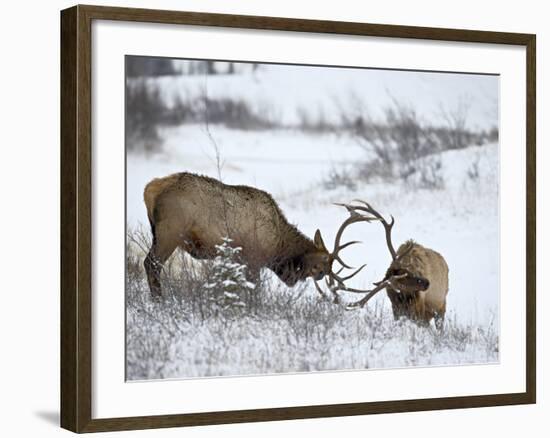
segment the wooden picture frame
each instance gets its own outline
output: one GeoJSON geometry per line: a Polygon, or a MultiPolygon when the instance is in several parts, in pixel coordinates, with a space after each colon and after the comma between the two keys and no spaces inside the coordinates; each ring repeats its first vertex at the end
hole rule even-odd
{"type": "Polygon", "coordinates": [[[536,232],[535,71],[536,35],[526,34],[310,20],[283,18],[88,6],[76,6],[61,12],[61,426],[75,432],[90,432],[297,419],[508,405],[536,403],[536,232]],[[92,418],[92,171],[92,93],[91,84],[92,58],[92,24],[93,20],[104,20],[300,32],[392,38],[397,38],[523,46],[526,50],[526,166],[526,311],[525,392],[513,393],[325,405],[297,406],[263,409],[142,416],[118,418],[92,418]]]}

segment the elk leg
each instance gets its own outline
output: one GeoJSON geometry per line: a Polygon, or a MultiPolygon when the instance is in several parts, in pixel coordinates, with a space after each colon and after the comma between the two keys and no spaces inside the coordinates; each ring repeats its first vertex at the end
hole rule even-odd
{"type": "Polygon", "coordinates": [[[255,266],[248,266],[247,264],[246,276],[247,280],[257,286],[259,285],[261,279],[260,276],[260,268],[259,268],[255,266]]]}
{"type": "Polygon", "coordinates": [[[434,317],[434,319],[435,325],[437,330],[442,331],[444,327],[445,315],[446,311],[445,306],[441,311],[436,313],[434,317]]]}
{"type": "Polygon", "coordinates": [[[144,261],[144,266],[147,276],[149,286],[152,297],[161,297],[160,273],[162,268],[162,264],[156,255],[155,250],[155,245],[153,245],[150,250],[144,261]]]}
{"type": "Polygon", "coordinates": [[[403,301],[403,297],[396,291],[388,287],[386,290],[387,295],[389,298],[392,305],[392,309],[394,317],[396,321],[404,315],[403,308],[404,306],[403,301]]]}
{"type": "Polygon", "coordinates": [[[160,279],[160,275],[163,265],[173,252],[177,246],[177,242],[175,238],[170,238],[167,232],[163,232],[163,227],[152,227],[153,237],[153,244],[147,256],[144,261],[144,267],[146,272],[151,295],[155,298],[160,298],[162,295],[160,279]]]}
{"type": "Polygon", "coordinates": [[[413,307],[412,312],[414,316],[413,320],[416,320],[418,324],[425,327],[429,326],[431,315],[427,312],[425,298],[420,296],[418,291],[414,297],[414,299],[412,303],[413,307]]]}

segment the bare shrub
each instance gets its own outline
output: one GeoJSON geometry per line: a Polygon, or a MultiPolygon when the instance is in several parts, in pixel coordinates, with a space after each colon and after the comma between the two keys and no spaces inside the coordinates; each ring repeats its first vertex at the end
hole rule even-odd
{"type": "Polygon", "coordinates": [[[201,114],[208,113],[209,124],[222,124],[230,128],[237,129],[265,129],[272,128],[276,125],[275,121],[269,118],[265,108],[261,111],[257,112],[253,110],[249,102],[242,99],[226,98],[220,98],[214,99],[207,97],[202,97],[196,101],[196,105],[199,105],[203,108],[197,112],[201,114]]]}
{"type": "Polygon", "coordinates": [[[349,170],[345,169],[340,169],[333,166],[330,170],[328,174],[323,181],[323,187],[328,190],[333,190],[338,188],[343,187],[354,192],[357,188],[357,182],[353,175],[349,170]]]}
{"type": "Polygon", "coordinates": [[[128,151],[152,153],[161,151],[163,140],[158,132],[161,127],[190,123],[204,122],[204,115],[207,111],[210,124],[221,124],[233,129],[252,130],[261,130],[281,127],[274,110],[266,103],[255,109],[250,102],[243,99],[233,98],[219,98],[197,97],[193,98],[184,93],[176,95],[170,105],[164,99],[158,84],[154,81],[139,77],[126,80],[126,142],[128,151]]]}
{"type": "Polygon", "coordinates": [[[355,178],[361,181],[373,182],[374,181],[388,181],[393,180],[393,166],[387,166],[383,161],[378,158],[375,158],[358,163],[355,168],[355,173],[350,177],[355,178]]]}
{"type": "Polygon", "coordinates": [[[476,154],[475,158],[470,165],[467,170],[467,175],[470,181],[474,182],[478,182],[480,178],[480,155],[476,154]]]}
{"type": "Polygon", "coordinates": [[[440,104],[440,125],[429,123],[422,119],[414,107],[392,98],[392,103],[384,109],[382,118],[374,119],[366,106],[353,94],[345,108],[340,105],[341,126],[343,130],[349,131],[366,152],[364,161],[360,162],[348,175],[329,175],[328,180],[342,181],[356,179],[368,182],[375,181],[399,181],[411,188],[436,189],[444,188],[444,183],[440,153],[446,150],[464,148],[471,145],[481,145],[498,140],[498,129],[474,132],[467,128],[469,101],[463,96],[454,108],[449,109],[440,104]]]}
{"type": "Polygon", "coordinates": [[[486,134],[486,138],[488,142],[493,142],[491,143],[498,142],[499,138],[499,128],[495,126],[496,127],[491,128],[486,134]]]}
{"type": "Polygon", "coordinates": [[[299,106],[296,110],[298,118],[298,122],[296,128],[304,132],[312,134],[323,134],[332,133],[338,131],[340,127],[336,124],[328,120],[322,107],[319,106],[315,114],[309,109],[303,106],[299,106]]]}
{"type": "Polygon", "coordinates": [[[170,107],[165,109],[165,115],[159,123],[167,125],[176,125],[188,122],[196,121],[199,117],[197,107],[192,98],[188,94],[184,93],[183,95],[178,94],[174,98],[170,107]]]}
{"type": "Polygon", "coordinates": [[[467,122],[470,103],[466,96],[462,96],[457,103],[455,107],[450,109],[446,108],[442,105],[440,105],[440,112],[447,129],[444,133],[446,137],[446,149],[462,149],[472,144],[472,135],[467,128],[467,122]]]}
{"type": "Polygon", "coordinates": [[[445,182],[442,175],[442,162],[439,156],[432,156],[425,159],[421,160],[420,167],[420,187],[427,189],[435,189],[440,190],[445,187],[445,182]]]}
{"type": "Polygon", "coordinates": [[[423,122],[414,108],[401,103],[394,99],[392,105],[384,109],[384,118],[380,121],[373,120],[364,106],[356,102],[354,106],[356,113],[353,117],[348,114],[342,114],[343,123],[351,129],[360,146],[365,150],[370,158],[361,164],[357,173],[359,177],[367,181],[377,178],[388,180],[400,180],[408,183],[413,176],[422,175],[427,180],[433,176],[434,165],[425,166],[420,160],[424,157],[441,151],[440,146],[433,129],[423,122]]]}
{"type": "Polygon", "coordinates": [[[432,155],[430,156],[418,159],[413,162],[403,166],[400,170],[401,171],[400,178],[406,183],[408,187],[416,189],[441,190],[445,188],[445,182],[443,176],[443,167],[441,157],[438,155],[432,155]]]}
{"type": "Polygon", "coordinates": [[[138,80],[134,81],[127,81],[126,86],[126,144],[129,151],[153,152],[161,149],[162,142],[158,132],[158,127],[164,116],[166,108],[161,96],[158,87],[150,85],[144,80],[138,80]]]}
{"type": "Polygon", "coordinates": [[[414,108],[394,101],[393,107],[390,107],[385,110],[386,124],[384,128],[379,128],[377,132],[379,139],[384,145],[393,145],[398,160],[402,163],[410,162],[439,151],[437,143],[433,137],[431,131],[421,120],[414,108]]]}

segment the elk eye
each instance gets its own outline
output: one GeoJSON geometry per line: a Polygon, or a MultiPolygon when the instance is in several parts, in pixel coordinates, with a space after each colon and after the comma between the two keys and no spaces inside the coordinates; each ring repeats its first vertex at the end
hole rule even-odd
{"type": "Polygon", "coordinates": [[[422,280],[421,279],[417,279],[417,283],[420,284],[422,283],[422,280]]]}

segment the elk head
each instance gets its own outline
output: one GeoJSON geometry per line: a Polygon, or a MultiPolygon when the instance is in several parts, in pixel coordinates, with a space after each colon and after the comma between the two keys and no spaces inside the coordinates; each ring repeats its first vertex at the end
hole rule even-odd
{"type": "Polygon", "coordinates": [[[309,276],[316,280],[320,280],[330,271],[331,265],[331,256],[321,236],[320,230],[318,228],[315,233],[313,241],[316,249],[316,251],[305,254],[304,259],[304,268],[306,276],[309,276]]]}
{"type": "MultiPolygon", "coordinates": [[[[382,281],[390,280],[389,282],[391,287],[397,291],[404,293],[412,294],[429,289],[430,284],[429,280],[409,267],[401,261],[400,252],[398,251],[397,258],[392,261],[392,263],[386,273],[386,275],[382,281]]],[[[409,241],[404,248],[408,250],[412,247],[413,241],[409,241]]]]}
{"type": "Polygon", "coordinates": [[[282,263],[275,264],[272,268],[279,277],[287,286],[292,287],[299,281],[305,280],[306,278],[311,277],[315,280],[320,280],[331,270],[331,256],[324,243],[319,230],[317,230],[314,237],[313,244],[313,248],[304,253],[283,261],[282,263]]]}

